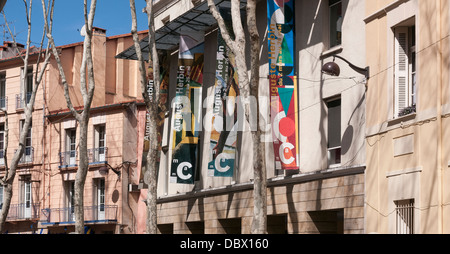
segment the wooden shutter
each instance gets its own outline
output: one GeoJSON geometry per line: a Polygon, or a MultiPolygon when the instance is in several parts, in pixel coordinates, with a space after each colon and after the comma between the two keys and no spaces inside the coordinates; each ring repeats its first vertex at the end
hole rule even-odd
{"type": "Polygon", "coordinates": [[[409,70],[408,66],[409,62],[408,57],[408,44],[408,27],[399,27],[395,29],[395,47],[394,51],[395,57],[395,92],[395,108],[394,112],[396,118],[403,109],[409,105],[409,97],[408,92],[409,76],[408,72],[409,70]]]}

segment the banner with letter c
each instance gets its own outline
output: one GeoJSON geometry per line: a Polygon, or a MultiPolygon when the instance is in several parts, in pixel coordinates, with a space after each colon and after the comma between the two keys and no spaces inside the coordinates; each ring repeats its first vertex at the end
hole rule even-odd
{"type": "MultiPolygon", "coordinates": [[[[218,43],[216,59],[216,76],[214,88],[214,98],[210,146],[210,156],[208,166],[208,176],[221,177],[233,177],[236,156],[237,134],[238,124],[236,98],[239,94],[238,79],[236,71],[235,56],[222,37],[220,31],[218,31],[218,43]]],[[[231,9],[221,9],[220,11],[226,23],[228,31],[233,38],[233,32],[231,22],[231,9]]]]}
{"type": "Polygon", "coordinates": [[[174,112],[173,117],[173,150],[170,179],[170,183],[187,184],[194,184],[197,164],[199,141],[199,137],[201,125],[202,101],[203,68],[204,64],[204,33],[189,32],[180,35],[179,59],[177,75],[177,83],[175,99],[173,107],[174,112]]]}
{"type": "Polygon", "coordinates": [[[268,14],[268,46],[269,76],[271,103],[271,113],[272,131],[276,169],[291,170],[295,170],[299,169],[298,121],[298,93],[297,82],[295,74],[295,57],[294,0],[267,0],[268,14]]]}

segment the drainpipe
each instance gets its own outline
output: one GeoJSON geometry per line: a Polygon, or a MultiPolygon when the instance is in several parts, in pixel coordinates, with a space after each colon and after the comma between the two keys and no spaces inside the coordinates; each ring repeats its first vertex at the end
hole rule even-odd
{"type": "Polygon", "coordinates": [[[46,104],[45,99],[45,87],[46,77],[46,72],[45,70],[43,78],[43,82],[41,81],[43,84],[43,104],[42,109],[43,115],[42,119],[43,129],[43,136],[42,141],[43,139],[42,146],[42,180],[43,180],[41,188],[42,188],[42,208],[46,209],[45,208],[45,178],[46,174],[45,163],[45,151],[46,145],[45,147],[46,141],[46,133],[45,120],[46,122],[45,115],[46,104]]]}

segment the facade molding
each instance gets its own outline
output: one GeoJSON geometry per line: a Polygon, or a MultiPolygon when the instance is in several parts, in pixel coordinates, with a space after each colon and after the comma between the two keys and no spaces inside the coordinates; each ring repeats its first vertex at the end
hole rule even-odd
{"type": "Polygon", "coordinates": [[[366,24],[380,17],[385,15],[390,11],[396,8],[402,4],[409,1],[410,0],[398,0],[382,8],[367,16],[364,20],[364,21],[366,24]]]}
{"type": "MultiPolygon", "coordinates": [[[[301,173],[296,175],[272,178],[267,180],[267,187],[273,187],[291,184],[299,184],[312,181],[324,180],[326,179],[359,174],[364,174],[366,167],[365,165],[359,165],[357,166],[341,167],[317,171],[310,173],[301,173]]],[[[253,189],[253,182],[248,182],[244,183],[236,184],[220,187],[211,188],[207,189],[195,190],[191,192],[173,195],[169,195],[164,197],[159,197],[157,203],[159,204],[178,201],[195,198],[218,195],[241,191],[249,190],[253,189]]]]}

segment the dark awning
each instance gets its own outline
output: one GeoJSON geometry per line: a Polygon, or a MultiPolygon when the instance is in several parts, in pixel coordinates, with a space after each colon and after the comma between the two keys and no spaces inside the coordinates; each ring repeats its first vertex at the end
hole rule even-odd
{"type": "MultiPolygon", "coordinates": [[[[171,21],[156,31],[156,35],[155,40],[157,49],[162,50],[172,50],[178,46],[180,38],[180,31],[206,31],[216,25],[217,23],[215,19],[211,14],[206,0],[203,1],[203,2],[197,5],[182,15],[171,21]]],[[[124,59],[137,60],[135,48],[133,45],[116,56],[116,58],[124,59]]],[[[148,36],[139,41],[145,60],[148,60],[148,55],[149,51],[148,46],[148,36]]],[[[214,0],[218,8],[231,8],[231,4],[230,0],[214,0]]],[[[245,7],[247,1],[245,0],[241,4],[241,8],[245,7]]]]}

